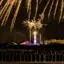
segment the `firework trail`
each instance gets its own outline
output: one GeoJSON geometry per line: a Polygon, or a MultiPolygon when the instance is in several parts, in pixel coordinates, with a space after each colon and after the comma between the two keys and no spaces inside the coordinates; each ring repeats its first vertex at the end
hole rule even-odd
{"type": "Polygon", "coordinates": [[[30,1],[30,3],[27,4],[29,4],[28,15],[28,22],[30,19],[31,11],[31,0],[30,1]]]}
{"type": "Polygon", "coordinates": [[[16,0],[14,4],[14,6],[15,8],[18,2],[18,0],[16,0]]]}
{"type": "Polygon", "coordinates": [[[9,0],[10,5],[2,21],[1,26],[3,26],[4,22],[6,24],[8,18],[11,11],[14,4],[15,0],[12,1],[11,3],[9,0]]]}
{"type": "Polygon", "coordinates": [[[50,9],[48,14],[48,18],[49,18],[51,13],[54,2],[54,0],[53,0],[51,4],[50,9]]]}
{"type": "Polygon", "coordinates": [[[4,6],[0,14],[0,20],[1,20],[7,9],[9,5],[9,3],[7,4],[6,2],[6,6],[4,6]]]}
{"type": "MultiPolygon", "coordinates": [[[[8,19],[13,6],[11,7],[9,7],[9,11],[6,19],[4,25],[5,25],[8,19]]],[[[14,2],[15,6],[16,6],[16,5],[18,1],[19,0],[17,0],[14,2]]]]}
{"type": "Polygon", "coordinates": [[[63,9],[63,0],[61,2],[61,8],[60,12],[59,23],[62,17],[63,9]]]}
{"type": "Polygon", "coordinates": [[[3,1],[3,0],[0,1],[0,7],[1,5],[3,1]]]}
{"type": "Polygon", "coordinates": [[[55,19],[56,12],[58,7],[59,1],[60,0],[57,0],[55,7],[55,8],[53,16],[55,19]]]}
{"type": "MultiPolygon", "coordinates": [[[[64,1],[63,1],[63,9],[64,9],[64,1]]],[[[63,17],[62,18],[64,19],[64,13],[63,13],[63,17]]],[[[64,10],[63,11],[64,11],[64,10]]]]}
{"type": "Polygon", "coordinates": [[[36,9],[34,19],[35,20],[37,15],[38,9],[38,0],[36,0],[36,9]]]}
{"type": "Polygon", "coordinates": [[[27,13],[28,13],[31,6],[31,0],[26,0],[27,6],[27,13]]]}
{"type": "Polygon", "coordinates": [[[11,32],[13,28],[16,20],[16,18],[18,14],[18,12],[20,8],[20,6],[22,2],[22,0],[19,0],[18,3],[18,5],[13,18],[11,23],[10,30],[11,32]]]}
{"type": "Polygon", "coordinates": [[[6,4],[4,6],[0,11],[0,15],[2,15],[3,10],[5,10],[5,8],[9,5],[9,1],[7,0],[6,4]]]}
{"type": "Polygon", "coordinates": [[[40,16],[41,20],[45,19],[44,18],[44,14],[47,8],[49,3],[50,3],[50,0],[48,0],[48,1],[43,11],[40,16]]]}

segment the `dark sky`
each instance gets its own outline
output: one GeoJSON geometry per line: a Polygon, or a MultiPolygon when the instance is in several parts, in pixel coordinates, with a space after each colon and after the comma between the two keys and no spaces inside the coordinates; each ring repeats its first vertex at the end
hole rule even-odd
{"type": "MultiPolygon", "coordinates": [[[[45,14],[43,23],[45,23],[49,25],[45,27],[44,25],[43,28],[41,30],[42,35],[42,39],[50,39],[54,38],[59,39],[63,39],[64,37],[64,29],[63,31],[64,27],[64,21],[63,23],[64,20],[61,20],[59,24],[58,22],[60,21],[58,21],[59,17],[59,13],[60,7],[59,9],[61,0],[59,0],[58,10],[57,11],[55,19],[53,19],[53,15],[55,7],[56,0],[54,0],[54,4],[51,12],[50,18],[48,20],[48,11],[49,11],[52,0],[50,0],[50,2],[45,12],[45,14]]],[[[19,32],[22,36],[22,38],[20,39],[25,38],[25,40],[30,38],[29,37],[28,34],[29,36],[29,30],[23,25],[23,21],[27,19],[28,14],[27,14],[25,0],[22,0],[22,3],[18,14],[14,28],[13,33],[15,33],[19,34],[19,32]]],[[[6,35],[7,35],[11,38],[12,41],[13,37],[14,36],[10,36],[10,30],[9,32],[10,28],[10,22],[14,14],[15,9],[13,6],[13,8],[10,15],[7,23],[6,26],[0,27],[0,36],[1,34],[0,38],[2,38],[0,40],[3,40],[7,37],[8,38],[6,35]],[[4,35],[3,36],[3,34],[4,34],[4,35]]],[[[37,16],[36,20],[37,19],[39,18],[39,14],[41,14],[48,0],[42,0],[42,1],[39,5],[37,16]]],[[[35,12],[35,4],[36,0],[32,0],[32,6],[31,15],[30,19],[33,19],[35,12]]],[[[20,37],[19,36],[19,38],[20,38],[20,37]]],[[[10,40],[10,39],[9,39],[9,40],[10,40]]]]}

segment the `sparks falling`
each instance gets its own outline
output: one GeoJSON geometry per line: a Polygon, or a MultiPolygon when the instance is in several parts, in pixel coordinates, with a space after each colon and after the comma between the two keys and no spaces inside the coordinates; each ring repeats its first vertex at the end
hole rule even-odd
{"type": "Polygon", "coordinates": [[[11,23],[10,30],[11,32],[13,28],[16,20],[17,14],[18,16],[18,11],[19,11],[22,0],[19,0],[18,3],[18,5],[13,18],[11,23]]]}
{"type": "Polygon", "coordinates": [[[7,9],[9,5],[9,3],[6,3],[2,10],[1,9],[0,16],[0,20],[1,20],[7,9]]]}
{"type": "Polygon", "coordinates": [[[48,1],[43,11],[40,16],[41,20],[45,19],[44,18],[44,14],[50,2],[50,0],[48,0],[48,1]]]}
{"type": "Polygon", "coordinates": [[[27,12],[28,14],[30,7],[31,9],[31,0],[26,0],[27,6],[27,12]]]}
{"type": "Polygon", "coordinates": [[[62,17],[63,9],[63,0],[61,2],[61,7],[60,12],[59,23],[62,17]]]}
{"type": "Polygon", "coordinates": [[[37,14],[38,10],[38,0],[36,0],[36,6],[35,15],[34,19],[36,19],[37,14]]]}
{"type": "Polygon", "coordinates": [[[57,0],[56,5],[55,3],[55,8],[53,16],[55,18],[56,13],[58,6],[59,0],[57,0]]]}
{"type": "Polygon", "coordinates": [[[54,1],[55,0],[52,0],[52,2],[49,10],[48,17],[49,18],[53,7],[54,1]]]}
{"type": "Polygon", "coordinates": [[[14,0],[10,3],[9,1],[10,5],[2,21],[1,25],[2,27],[4,23],[5,25],[7,21],[11,11],[14,4],[15,0],[14,0]]]}
{"type": "Polygon", "coordinates": [[[2,4],[3,0],[1,0],[0,2],[0,6],[2,4]]]}
{"type": "MultiPolygon", "coordinates": [[[[31,17],[31,12],[32,12],[31,6],[32,7],[32,2],[33,0],[26,0],[26,3],[25,3],[27,8],[26,10],[27,11],[27,17],[28,17],[28,19],[26,19],[27,21],[26,22],[29,21],[29,22],[32,22],[32,19],[36,23],[38,19],[39,19],[39,21],[42,21],[44,19],[44,16],[49,4],[50,4],[50,7],[47,15],[48,15],[48,17],[50,20],[51,12],[52,12],[52,10],[54,8],[53,12],[54,10],[53,16],[55,20],[55,17],[58,9],[58,5],[59,5],[59,3],[61,3],[61,8],[59,9],[60,10],[59,23],[62,17],[63,14],[63,8],[64,8],[64,0],[61,0],[61,2],[59,2],[59,0],[52,0],[52,1],[51,0],[46,0],[46,4],[45,7],[43,8],[43,11],[39,13],[38,11],[39,8],[38,7],[41,7],[39,6],[41,4],[43,5],[42,1],[45,2],[42,0],[39,1],[39,0],[36,0],[36,3],[35,4],[37,5],[35,6],[34,10],[35,9],[35,13],[33,19],[30,18],[31,17]],[[40,14],[40,18],[37,18],[37,12],[40,14]],[[53,6],[55,4],[55,8],[53,6]],[[51,1],[51,4],[50,4],[50,1],[51,1]],[[57,2],[55,3],[55,1],[57,2]],[[37,18],[37,20],[36,19],[37,18]],[[41,13],[41,14],[40,13],[41,13]]],[[[0,8],[0,21],[1,21],[1,26],[5,26],[7,23],[9,18],[12,10],[13,10],[13,8],[15,8],[15,10],[13,14],[13,16],[12,19],[11,19],[12,21],[10,21],[11,25],[10,28],[11,32],[14,26],[20,8],[21,3],[24,3],[22,2],[23,0],[6,0],[6,1],[5,0],[0,0],[0,6],[1,8],[0,8]],[[2,5],[4,1],[5,1],[4,5],[2,5]],[[2,7],[1,6],[2,6],[2,7]]]]}

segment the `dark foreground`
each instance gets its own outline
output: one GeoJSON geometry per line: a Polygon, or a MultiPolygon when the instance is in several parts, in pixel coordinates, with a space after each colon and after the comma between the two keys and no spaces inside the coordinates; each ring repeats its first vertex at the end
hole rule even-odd
{"type": "Polygon", "coordinates": [[[10,45],[1,45],[0,48],[0,64],[64,64],[64,45],[58,44],[50,44],[48,45],[44,45],[36,46],[32,46],[20,45],[22,46],[16,45],[18,46],[10,45]]]}

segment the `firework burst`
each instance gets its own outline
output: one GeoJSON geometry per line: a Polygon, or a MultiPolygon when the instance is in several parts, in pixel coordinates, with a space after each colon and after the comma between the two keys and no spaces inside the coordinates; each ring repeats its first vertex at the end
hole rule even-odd
{"type": "MultiPolygon", "coordinates": [[[[15,7],[15,11],[11,22],[10,31],[12,31],[13,28],[20,8],[20,6],[23,0],[6,0],[4,6],[2,6],[2,4],[4,0],[0,0],[0,6],[2,6],[2,8],[0,9],[0,21],[1,21],[1,26],[5,26],[7,22],[7,21],[14,6],[15,7]]],[[[35,6],[35,13],[33,18],[33,20],[31,20],[30,16],[31,17],[31,11],[32,11],[31,8],[32,6],[31,5],[32,5],[32,0],[26,0],[26,3],[25,4],[28,5],[26,6],[27,7],[27,10],[26,10],[28,14],[28,18],[26,22],[29,22],[27,23],[28,25],[32,23],[37,24],[37,22],[41,21],[40,22],[43,21],[46,10],[48,8],[48,6],[50,3],[51,0],[49,0],[46,3],[45,7],[44,8],[41,14],[40,14],[40,18],[37,18],[37,20],[36,20],[37,12],[38,12],[38,8],[40,3],[41,4],[42,3],[42,0],[39,1],[38,0],[36,0],[36,3],[35,4],[37,5],[35,6]],[[40,19],[39,21],[38,19],[40,19]],[[38,20],[38,21],[37,20],[38,20]],[[28,23],[29,23],[29,24],[28,23]]],[[[64,8],[64,0],[61,0],[60,16],[59,16],[59,21],[61,20],[62,17],[63,9],[64,8]]],[[[53,17],[55,18],[59,3],[59,0],[56,0],[55,8],[54,9],[53,17]]],[[[48,18],[50,18],[50,16],[52,11],[53,5],[54,5],[55,0],[52,0],[49,11],[47,15],[48,15],[48,18]]],[[[43,4],[42,4],[43,5],[43,4]]]]}

